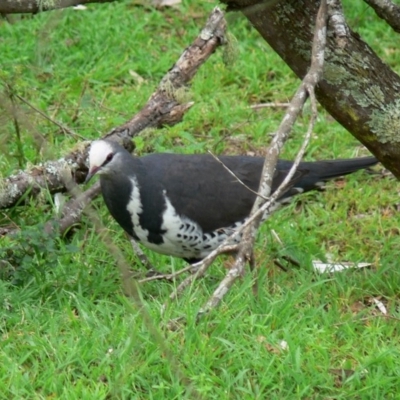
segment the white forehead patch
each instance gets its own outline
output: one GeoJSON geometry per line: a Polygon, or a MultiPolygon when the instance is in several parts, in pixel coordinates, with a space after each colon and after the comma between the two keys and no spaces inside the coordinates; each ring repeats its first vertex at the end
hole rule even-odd
{"type": "Polygon", "coordinates": [[[89,162],[90,168],[95,167],[100,167],[105,161],[108,155],[109,154],[113,152],[113,149],[109,143],[103,140],[97,140],[92,142],[91,147],[89,151],[89,162]]]}

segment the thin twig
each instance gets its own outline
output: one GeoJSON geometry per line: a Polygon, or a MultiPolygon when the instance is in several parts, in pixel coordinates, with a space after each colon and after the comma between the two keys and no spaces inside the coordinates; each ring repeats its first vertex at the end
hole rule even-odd
{"type": "Polygon", "coordinates": [[[12,117],[14,127],[16,135],[16,141],[18,153],[17,160],[18,158],[18,164],[20,168],[23,168],[25,160],[21,137],[21,128],[19,122],[17,108],[15,102],[15,94],[12,89],[10,85],[6,84],[7,94],[8,94],[11,105],[12,117]]]}
{"type": "Polygon", "coordinates": [[[253,206],[249,219],[246,223],[236,257],[234,265],[229,271],[211,297],[200,311],[198,315],[202,315],[218,305],[238,277],[243,275],[246,262],[251,262],[253,255],[253,248],[257,230],[261,220],[262,214],[261,210],[265,211],[264,218],[270,215],[268,210],[293,177],[302,158],[312,133],[317,114],[316,100],[313,89],[318,82],[322,74],[326,36],[327,8],[326,0],[322,0],[316,20],[316,25],[312,50],[312,60],[310,69],[292,100],[289,108],[271,144],[268,149],[258,192],[265,197],[270,197],[274,173],[280,152],[307,98],[309,94],[312,107],[312,114],[307,132],[301,148],[289,172],[279,187],[266,202],[261,198],[257,197],[253,206]]]}
{"type": "Polygon", "coordinates": [[[79,99],[75,108],[75,110],[71,118],[71,122],[74,123],[78,120],[81,109],[82,101],[85,94],[88,86],[88,82],[87,79],[85,79],[80,95],[79,99]]]}
{"type": "MultiPolygon", "coordinates": [[[[237,251],[237,245],[228,245],[223,243],[228,242],[226,239],[219,247],[212,252],[204,259],[201,262],[194,264],[190,267],[197,271],[196,273],[188,277],[183,281],[180,284],[171,294],[169,297],[169,300],[173,300],[186,288],[194,281],[202,277],[215,259],[219,255],[223,253],[231,253],[237,251]]],[[[163,309],[165,309],[168,303],[164,303],[163,309]]]]}
{"type": "MultiPolygon", "coordinates": [[[[147,329],[148,329],[160,347],[163,354],[168,360],[176,376],[182,384],[186,387],[189,398],[203,399],[203,396],[198,392],[193,384],[184,373],[178,362],[176,357],[167,344],[167,342],[155,324],[152,317],[148,311],[145,303],[143,302],[138,283],[132,276],[130,266],[123,256],[120,250],[113,242],[108,232],[104,227],[101,222],[98,215],[92,207],[84,211],[91,220],[98,236],[102,238],[103,242],[115,261],[121,276],[121,281],[125,295],[129,298],[126,302],[126,305],[140,311],[147,329]]],[[[70,190],[75,194],[80,191],[72,181],[68,184],[74,185],[70,190]]]]}
{"type": "MultiPolygon", "coordinates": [[[[254,244],[255,234],[251,239],[244,242],[244,238],[242,236],[242,241],[240,245],[238,245],[239,251],[234,264],[206,304],[199,312],[201,315],[216,307],[239,276],[243,276],[245,263],[251,260],[253,256],[252,248],[254,244]],[[251,248],[251,251],[245,250],[241,250],[246,247],[251,248]]],[[[288,174],[268,202],[265,203],[260,209],[255,211],[250,217],[246,227],[243,229],[244,235],[251,229],[253,224],[259,224],[262,215],[265,221],[271,215],[270,210],[280,194],[280,192],[284,191],[295,173],[303,157],[311,137],[316,118],[313,112],[310,120],[308,129],[302,145],[288,174]],[[265,207],[267,204],[269,207],[265,207]]]]}
{"type": "Polygon", "coordinates": [[[275,259],[273,260],[275,261],[273,261],[275,265],[281,269],[282,271],[287,272],[288,272],[288,269],[281,264],[279,260],[275,259]]]}
{"type": "Polygon", "coordinates": [[[173,280],[178,276],[184,273],[188,272],[192,272],[196,270],[192,265],[189,266],[181,269],[173,273],[169,274],[161,274],[144,278],[138,281],[140,283],[144,283],[156,280],[173,280]]]}
{"type": "MultiPolygon", "coordinates": [[[[227,172],[231,175],[242,185],[248,190],[257,196],[261,196],[262,195],[252,189],[247,185],[232,171],[216,156],[210,151],[207,152],[218,162],[222,165],[227,172]]],[[[263,198],[266,202],[268,199],[264,197],[263,198]]]]}
{"type": "Polygon", "coordinates": [[[60,128],[63,131],[76,138],[78,138],[82,140],[87,140],[85,137],[75,132],[71,129],[59,122],[50,117],[42,111],[36,107],[27,100],[21,96],[17,94],[14,94],[15,96],[16,97],[27,105],[39,114],[44,118],[60,128]]]}
{"type": "Polygon", "coordinates": [[[296,267],[301,267],[301,264],[297,260],[292,257],[287,255],[283,255],[282,258],[289,263],[290,263],[296,267]]]}
{"type": "Polygon", "coordinates": [[[249,108],[255,110],[261,109],[264,108],[285,108],[289,107],[290,103],[258,103],[260,104],[255,104],[248,107],[249,108]]]}

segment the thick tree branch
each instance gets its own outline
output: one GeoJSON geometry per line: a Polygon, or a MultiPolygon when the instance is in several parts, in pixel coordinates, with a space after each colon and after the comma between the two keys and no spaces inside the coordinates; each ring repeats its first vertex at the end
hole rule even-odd
{"type": "Polygon", "coordinates": [[[373,8],[377,15],[381,18],[385,20],[392,28],[396,32],[400,33],[400,6],[395,4],[389,0],[364,0],[364,2],[368,4],[371,8],[373,8]]]}
{"type": "MultiPolygon", "coordinates": [[[[204,28],[195,40],[183,53],[171,70],[165,75],[156,91],[151,97],[148,102],[139,113],[129,121],[105,135],[104,138],[119,141],[131,151],[131,138],[135,136],[145,128],[154,127],[158,128],[164,125],[173,125],[181,121],[183,114],[194,104],[190,102],[182,102],[182,93],[201,65],[209,58],[216,48],[225,42],[225,32],[226,24],[222,11],[217,8],[211,13],[204,28]]],[[[20,172],[7,178],[0,182],[0,209],[10,207],[16,204],[25,194],[36,195],[44,188],[51,193],[61,192],[67,190],[61,176],[63,170],[68,169],[76,183],[83,183],[87,172],[86,160],[89,142],[86,142],[64,157],[56,161],[50,161],[20,172]]]]}
{"type": "MultiPolygon", "coordinates": [[[[316,89],[317,98],[330,114],[360,141],[392,172],[400,179],[400,77],[385,64],[361,38],[346,25],[343,15],[336,8],[335,12],[340,21],[336,20],[329,24],[323,78],[316,89]],[[338,31],[342,45],[338,45],[338,31]]],[[[240,10],[249,20],[264,38],[302,80],[306,74],[310,64],[313,20],[321,1],[295,0],[276,1],[242,0],[222,0],[228,5],[228,9],[240,10]]],[[[328,5],[337,5],[338,1],[328,0],[328,5]]]]}
{"type": "Polygon", "coordinates": [[[64,8],[91,3],[101,3],[112,2],[116,0],[0,0],[0,14],[28,13],[33,13],[35,14],[39,12],[47,11],[64,8]]]}

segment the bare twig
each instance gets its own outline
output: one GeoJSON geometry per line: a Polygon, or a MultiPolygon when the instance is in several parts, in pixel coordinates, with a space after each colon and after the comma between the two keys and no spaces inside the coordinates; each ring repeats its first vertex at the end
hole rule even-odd
{"type": "Polygon", "coordinates": [[[280,263],[281,262],[275,259],[274,261],[273,261],[275,265],[279,267],[282,271],[287,272],[288,272],[288,269],[280,263]]]}
{"type": "MultiPolygon", "coordinates": [[[[216,161],[222,165],[227,172],[235,178],[235,180],[236,180],[248,190],[257,196],[261,196],[258,192],[253,190],[247,185],[232,171],[216,156],[210,151],[207,152],[216,160],[216,161]]],[[[268,200],[267,198],[263,197],[264,200],[268,200]]]]}
{"type": "Polygon", "coordinates": [[[195,271],[195,268],[191,265],[189,266],[181,269],[173,273],[169,274],[161,274],[148,277],[142,279],[137,282],[142,283],[144,283],[156,280],[173,280],[178,276],[182,274],[187,272],[191,272],[195,271]]]}
{"type": "Polygon", "coordinates": [[[296,171],[303,157],[311,136],[317,115],[316,110],[316,102],[314,92],[308,87],[308,92],[315,105],[315,112],[313,111],[309,124],[309,126],[302,145],[290,170],[284,180],[268,201],[261,206],[258,210],[253,208],[254,213],[250,217],[248,222],[243,230],[243,234],[241,242],[238,246],[238,253],[236,257],[234,265],[220,284],[206,304],[199,312],[200,315],[208,312],[211,308],[215,308],[220,302],[225,294],[226,294],[237,278],[243,275],[246,262],[250,263],[254,262],[253,248],[255,239],[255,234],[261,221],[261,216],[265,221],[271,214],[271,210],[278,197],[286,188],[296,171]]]}
{"type": "Polygon", "coordinates": [[[7,85],[7,90],[12,107],[12,111],[13,123],[16,135],[16,141],[18,152],[18,163],[20,168],[22,168],[25,160],[21,138],[21,131],[19,121],[17,117],[17,113],[14,99],[15,95],[12,91],[9,85],[7,85]]]}
{"type": "Polygon", "coordinates": [[[392,28],[396,32],[400,33],[400,6],[395,4],[389,0],[364,0],[364,2],[368,4],[371,8],[373,8],[377,15],[381,18],[385,20],[392,28]]]}
{"type": "Polygon", "coordinates": [[[354,323],[359,322],[370,321],[377,318],[390,319],[396,321],[400,321],[400,318],[395,317],[390,315],[381,314],[377,314],[375,315],[371,315],[367,317],[359,318],[355,317],[348,320],[337,322],[339,323],[334,323],[333,326],[337,326],[346,325],[350,323],[350,322],[354,323]]]}
{"type": "Polygon", "coordinates": [[[260,104],[255,104],[248,107],[249,108],[255,110],[261,109],[264,108],[286,108],[291,104],[289,103],[258,103],[260,104]]]}
{"type": "MultiPolygon", "coordinates": [[[[231,245],[225,244],[229,241],[228,238],[216,249],[212,252],[204,259],[200,262],[192,265],[191,268],[196,271],[194,274],[188,277],[173,291],[169,297],[169,300],[173,300],[186,288],[194,281],[204,276],[207,270],[218,255],[225,253],[237,252],[237,245],[231,245]]],[[[167,304],[165,302],[164,307],[165,308],[167,304]]]]}
{"type": "Polygon", "coordinates": [[[291,129],[307,98],[307,93],[310,97],[313,111],[306,136],[302,146],[291,169],[278,189],[267,202],[260,197],[256,198],[249,220],[250,221],[243,230],[242,240],[239,246],[234,265],[220,284],[206,304],[199,313],[200,315],[217,306],[234,282],[239,276],[243,275],[246,262],[250,262],[253,258],[253,247],[257,230],[261,220],[262,214],[260,211],[267,207],[271,207],[271,200],[279,195],[279,191],[283,191],[292,178],[302,158],[311,135],[317,113],[314,89],[322,74],[326,36],[327,7],[326,0],[322,0],[316,21],[316,26],[313,43],[312,56],[312,60],[310,69],[292,100],[289,108],[271,144],[268,149],[258,192],[265,197],[269,197],[271,193],[274,173],[277,161],[281,150],[290,133],[291,129]]]}
{"type": "Polygon", "coordinates": [[[289,263],[290,263],[296,267],[300,268],[299,267],[302,265],[297,260],[292,257],[288,255],[286,255],[282,256],[283,259],[289,263]]]}
{"type": "Polygon", "coordinates": [[[88,85],[88,80],[87,82],[86,78],[83,84],[82,89],[80,94],[79,99],[75,107],[75,110],[72,116],[71,117],[71,122],[74,123],[78,120],[80,113],[83,99],[87,89],[88,85]]]}
{"type": "Polygon", "coordinates": [[[42,111],[36,107],[27,100],[21,96],[17,94],[14,94],[15,98],[16,97],[35,111],[39,114],[44,118],[60,128],[63,131],[76,138],[83,139],[81,140],[86,140],[88,139],[79,134],[75,132],[71,129],[59,122],[50,117],[42,111]]]}
{"type": "Polygon", "coordinates": [[[197,271],[194,275],[189,277],[178,286],[170,295],[170,300],[174,299],[197,278],[202,277],[213,262],[219,255],[227,253],[233,253],[239,251],[239,244],[230,244],[238,239],[242,233],[249,225],[253,223],[256,218],[262,218],[267,219],[268,215],[266,214],[273,207],[277,200],[286,189],[286,188],[296,171],[297,167],[300,162],[312,133],[312,129],[316,118],[313,113],[304,142],[292,166],[284,180],[274,193],[270,197],[256,212],[245,221],[243,225],[238,228],[229,236],[215,249],[206,256],[202,261],[192,265],[192,267],[197,269],[197,271]]]}

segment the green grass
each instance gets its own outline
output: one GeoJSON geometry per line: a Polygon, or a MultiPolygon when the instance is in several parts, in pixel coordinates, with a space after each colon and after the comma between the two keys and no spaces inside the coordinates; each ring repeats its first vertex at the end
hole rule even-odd
{"type": "MultiPolygon", "coordinates": [[[[256,247],[259,275],[259,296],[251,295],[253,277],[249,274],[233,286],[220,307],[195,325],[195,316],[226,271],[227,258],[218,259],[205,279],[194,284],[161,315],[161,306],[175,286],[167,282],[153,282],[141,286],[142,309],[124,297],[114,257],[87,218],[62,238],[44,236],[42,226],[54,213],[51,196],[46,194],[24,206],[0,212],[0,225],[21,227],[21,236],[1,238],[0,319],[0,399],[18,399],[398,399],[400,368],[399,322],[400,254],[397,182],[393,178],[357,173],[339,182],[329,184],[325,192],[307,194],[273,216],[260,230],[256,247]],[[310,262],[330,256],[336,261],[373,262],[372,268],[327,275],[314,273],[310,262]],[[285,254],[300,261],[300,269],[288,264],[286,273],[274,265],[277,258],[283,264],[285,254]],[[165,329],[170,318],[185,317],[188,323],[175,330],[165,329]],[[372,302],[373,296],[385,303],[390,317],[384,318],[372,302]],[[347,379],[332,370],[353,370],[347,379]],[[274,230],[283,244],[278,243],[270,229],[274,230]],[[281,349],[280,342],[287,341],[287,349],[281,349]]],[[[124,2],[89,6],[86,11],[63,10],[24,18],[13,16],[13,24],[0,21],[1,86],[3,99],[6,85],[52,117],[89,139],[97,138],[130,117],[144,104],[164,74],[198,32],[215,3],[186,1],[176,10],[158,11],[124,2]],[[137,72],[145,81],[139,83],[129,71],[137,72]]],[[[247,107],[258,102],[286,102],[296,90],[298,80],[241,16],[234,14],[228,16],[229,30],[237,38],[235,62],[227,66],[220,50],[198,72],[189,91],[195,104],[180,125],[147,132],[136,140],[138,154],[163,151],[189,153],[210,151],[233,154],[263,151],[284,113],[271,107],[255,113],[247,107]]],[[[59,157],[79,142],[18,102],[22,148],[17,147],[15,130],[8,109],[0,110],[1,175],[6,176],[21,167],[59,157]]],[[[360,0],[345,2],[348,22],[390,66],[400,73],[398,37],[360,0]]],[[[339,158],[367,154],[358,142],[321,109],[306,159],[339,158]]],[[[118,225],[109,216],[101,198],[94,202],[109,235],[133,268],[141,268],[118,225]]],[[[306,108],[284,151],[284,157],[294,158],[310,117],[306,108]]],[[[161,270],[170,271],[185,266],[182,261],[148,252],[149,259],[161,270]]]]}

